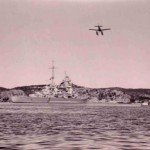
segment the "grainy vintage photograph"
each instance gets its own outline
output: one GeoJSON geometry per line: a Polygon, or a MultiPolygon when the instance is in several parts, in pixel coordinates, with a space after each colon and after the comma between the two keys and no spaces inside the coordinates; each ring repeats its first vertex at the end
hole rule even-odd
{"type": "Polygon", "coordinates": [[[150,0],[0,0],[0,149],[5,150],[150,150],[150,0]]]}

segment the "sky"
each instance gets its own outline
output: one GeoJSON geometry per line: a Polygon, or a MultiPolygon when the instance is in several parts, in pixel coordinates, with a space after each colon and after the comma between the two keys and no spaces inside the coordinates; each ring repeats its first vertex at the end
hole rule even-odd
{"type": "Polygon", "coordinates": [[[20,0],[0,0],[0,87],[13,88],[13,87],[31,85],[46,84],[50,83],[49,79],[51,76],[51,72],[50,68],[53,59],[57,68],[55,71],[55,81],[58,85],[63,79],[66,71],[73,83],[78,85],[95,88],[113,87],[134,88],[150,88],[150,15],[150,0],[20,0]],[[97,25],[101,25],[105,28],[111,28],[111,30],[104,32],[104,36],[97,36],[95,32],[88,30],[97,25]]]}

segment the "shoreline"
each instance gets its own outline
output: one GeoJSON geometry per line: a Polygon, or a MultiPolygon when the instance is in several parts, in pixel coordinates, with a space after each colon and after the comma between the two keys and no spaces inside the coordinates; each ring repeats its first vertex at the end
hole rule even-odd
{"type": "Polygon", "coordinates": [[[1,106],[10,106],[23,105],[28,106],[33,105],[37,106],[35,105],[45,105],[49,104],[50,107],[50,104],[72,104],[79,105],[77,104],[82,105],[101,106],[126,106],[135,107],[139,106],[137,107],[141,106],[145,107],[145,105],[143,105],[140,103],[133,103],[129,104],[123,103],[113,103],[105,102],[107,103],[101,102],[94,102],[86,101],[86,102],[82,100],[72,100],[64,99],[62,100],[55,100],[45,101],[47,100],[41,101],[42,100],[38,101],[32,101],[28,102],[30,101],[25,102],[24,100],[24,102],[20,101],[22,102],[16,101],[18,102],[0,102],[0,108],[1,110],[1,106]]]}
{"type": "Polygon", "coordinates": [[[72,98],[64,99],[66,98],[50,98],[34,97],[18,97],[15,99],[11,101],[13,102],[0,102],[0,108],[1,110],[1,106],[7,106],[5,107],[9,106],[22,105],[26,106],[35,105],[35,106],[37,105],[41,105],[41,106],[46,104],[50,105],[53,104],[51,105],[60,104],[66,104],[70,105],[69,104],[81,105],[98,106],[121,106],[134,107],[138,107],[142,106],[144,107],[147,105],[143,105],[140,103],[125,103],[109,102],[103,102],[96,100],[96,101],[80,99],[72,98]]]}
{"type": "MultiPolygon", "coordinates": [[[[48,103],[44,102],[32,103],[14,103],[4,102],[0,102],[0,114],[7,113],[13,114],[14,113],[44,113],[48,114],[55,113],[64,113],[60,111],[59,110],[60,104],[62,108],[63,107],[69,108],[73,106],[74,107],[78,107],[93,108],[93,112],[94,110],[94,108],[100,108],[100,109],[108,107],[109,108],[113,107],[120,108],[118,107],[130,108],[134,108],[132,109],[138,108],[142,108],[144,109],[149,107],[142,106],[142,105],[138,103],[139,104],[121,104],[103,103],[94,102],[92,103],[73,102],[63,101],[52,101],[48,103]]],[[[71,113],[77,113],[72,110],[71,109],[71,113]]],[[[70,111],[70,109],[66,109],[66,112],[70,111]]],[[[82,111],[84,112],[83,109],[82,111]]]]}

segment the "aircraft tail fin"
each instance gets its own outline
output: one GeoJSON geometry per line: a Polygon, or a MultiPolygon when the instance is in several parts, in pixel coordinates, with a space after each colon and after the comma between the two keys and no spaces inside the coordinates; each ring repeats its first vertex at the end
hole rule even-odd
{"type": "Polygon", "coordinates": [[[104,27],[102,26],[98,26],[100,25],[96,26],[94,27],[104,27]]]}

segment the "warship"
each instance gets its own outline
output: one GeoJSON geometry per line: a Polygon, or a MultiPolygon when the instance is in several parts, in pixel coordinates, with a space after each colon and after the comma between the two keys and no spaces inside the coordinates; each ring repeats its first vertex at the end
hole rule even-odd
{"type": "Polygon", "coordinates": [[[40,102],[38,103],[47,102],[53,102],[60,101],[67,102],[71,101],[76,98],[76,95],[73,89],[73,84],[68,74],[65,71],[65,75],[64,78],[60,84],[58,86],[55,82],[55,71],[56,67],[54,65],[54,61],[52,61],[52,66],[48,69],[51,69],[52,73],[51,71],[50,83],[44,86],[42,90],[36,91],[31,94],[28,95],[30,96],[14,97],[13,96],[12,101],[16,103],[35,103],[40,102]]]}

